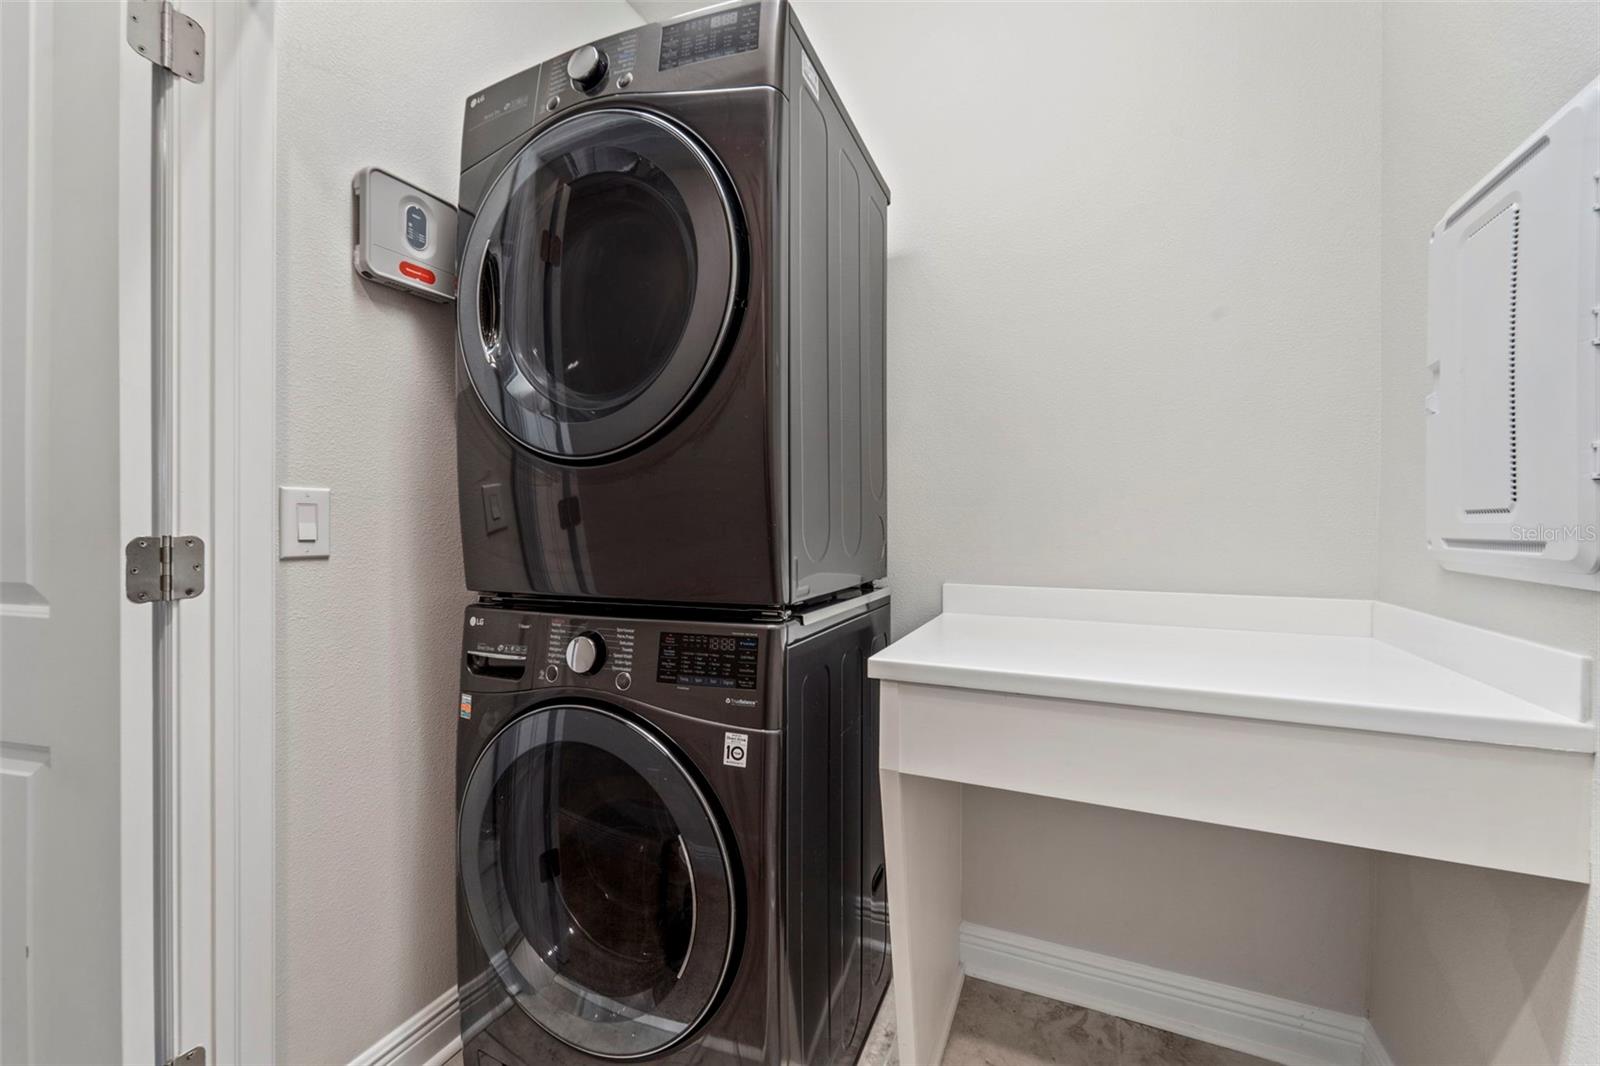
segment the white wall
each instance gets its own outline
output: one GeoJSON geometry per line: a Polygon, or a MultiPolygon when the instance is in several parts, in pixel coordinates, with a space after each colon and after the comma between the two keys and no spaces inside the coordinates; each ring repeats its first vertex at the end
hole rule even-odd
{"type": "Polygon", "coordinates": [[[463,586],[455,504],[452,312],[360,281],[351,271],[351,177],[363,165],[381,165],[450,199],[457,185],[461,106],[469,93],[561,50],[638,21],[619,3],[282,4],[278,13],[279,481],[333,488],[331,559],[283,563],[278,577],[278,1057],[286,1063],[345,1062],[454,984],[454,710],[463,586]]]}
{"type": "Polygon", "coordinates": [[[967,788],[964,795],[962,915],[968,921],[1355,1014],[1364,1014],[1369,929],[1371,853],[1363,850],[987,789],[967,788]]]}
{"type": "Polygon", "coordinates": [[[933,615],[943,580],[1361,596],[1372,592],[1377,548],[1378,404],[1378,10],[1356,5],[893,3],[799,3],[801,18],[891,187],[889,313],[891,564],[900,631],[933,615]]]}
{"type": "MultiPolygon", "coordinates": [[[[943,580],[1360,596],[1374,592],[1378,544],[1380,12],[1366,5],[800,3],[800,17],[891,187],[889,297],[890,562],[898,634],[934,615],[943,580]]],[[[1182,851],[1182,884],[1150,885],[1192,826],[1062,805],[1063,834],[1044,850],[1015,824],[1052,825],[1039,804],[998,793],[968,796],[968,909],[972,919],[1345,1010],[1363,1002],[1370,860],[1363,854],[1230,830],[1206,831],[1209,847],[1182,851]],[[1254,907],[1281,883],[1298,885],[1302,897],[1280,906],[1327,923],[1319,932],[1276,921],[1268,944],[1249,931],[1254,907]],[[1183,886],[1220,885],[1204,924],[1180,903],[1183,886]],[[1062,886],[1056,893],[1015,888],[1028,876],[1062,886]],[[1332,937],[1332,956],[1311,948],[1332,937]]]]}
{"type": "MultiPolygon", "coordinates": [[[[1600,598],[1592,593],[1451,573],[1435,565],[1424,550],[1422,397],[1427,390],[1424,368],[1427,237],[1432,227],[1460,194],[1600,72],[1600,4],[1588,3],[1386,4],[1383,19],[1383,423],[1380,594],[1388,600],[1600,657],[1600,598]]],[[[1373,1023],[1400,1063],[1600,1063],[1600,913],[1583,887],[1397,857],[1382,857],[1375,886],[1376,931],[1369,996],[1373,1023]]]]}

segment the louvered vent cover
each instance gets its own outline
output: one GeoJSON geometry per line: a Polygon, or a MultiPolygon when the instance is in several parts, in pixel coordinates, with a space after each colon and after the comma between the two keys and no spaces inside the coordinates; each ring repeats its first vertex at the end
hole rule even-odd
{"type": "Polygon", "coordinates": [[[1428,368],[1432,385],[1422,405],[1426,413],[1427,542],[1432,556],[1447,569],[1600,590],[1600,209],[1600,81],[1591,84],[1455,202],[1434,229],[1429,250],[1428,368]]]}
{"type": "Polygon", "coordinates": [[[1472,515],[1511,514],[1517,502],[1517,315],[1520,227],[1520,206],[1511,204],[1473,230],[1462,253],[1462,287],[1464,335],[1460,337],[1467,440],[1462,450],[1465,513],[1472,515]]]}

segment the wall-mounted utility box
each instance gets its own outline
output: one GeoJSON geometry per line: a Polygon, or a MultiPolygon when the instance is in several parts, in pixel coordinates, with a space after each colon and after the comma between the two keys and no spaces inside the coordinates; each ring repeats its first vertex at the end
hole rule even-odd
{"type": "Polygon", "coordinates": [[[1447,569],[1584,588],[1600,587],[1600,284],[1600,83],[1591,84],[1453,206],[1431,234],[1428,349],[1431,390],[1426,400],[1427,527],[1430,552],[1447,569]]]}
{"type": "Polygon", "coordinates": [[[352,184],[354,209],[353,268],[363,277],[440,303],[454,299],[457,278],[456,261],[456,208],[451,204],[377,167],[368,167],[357,173],[352,184]]]}

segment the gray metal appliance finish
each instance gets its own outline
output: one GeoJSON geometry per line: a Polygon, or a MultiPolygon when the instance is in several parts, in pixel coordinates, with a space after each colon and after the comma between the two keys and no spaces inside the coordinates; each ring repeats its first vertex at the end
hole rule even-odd
{"type": "Polygon", "coordinates": [[[805,603],[868,584],[886,574],[885,395],[885,269],[887,189],[788,5],[780,0],[729,4],[668,23],[643,25],[553,58],[470,96],[465,107],[460,195],[461,284],[458,311],[458,473],[466,583],[485,595],[762,607],[805,603]]]}
{"type": "Polygon", "coordinates": [[[855,1061],[889,981],[887,910],[877,772],[878,706],[864,663],[888,639],[889,603],[864,596],[856,608],[809,626],[801,620],[756,624],[732,615],[608,616],[579,601],[539,612],[476,604],[466,610],[457,757],[459,815],[458,956],[465,1062],[478,1066],[645,1061],[679,1064],[823,1064],[855,1061]],[[600,657],[572,670],[566,651],[578,639],[598,645],[600,657]]]}

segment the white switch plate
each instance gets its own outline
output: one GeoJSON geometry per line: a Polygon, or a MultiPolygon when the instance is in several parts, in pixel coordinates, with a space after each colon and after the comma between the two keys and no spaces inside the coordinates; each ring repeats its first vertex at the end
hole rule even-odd
{"type": "Polygon", "coordinates": [[[330,554],[331,490],[327,488],[280,486],[280,559],[313,558],[327,558],[330,554]],[[310,534],[313,539],[302,539],[303,534],[310,534]],[[309,522],[310,528],[301,530],[309,522]]]}

